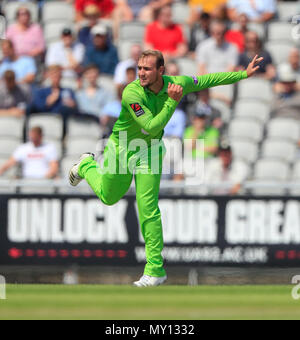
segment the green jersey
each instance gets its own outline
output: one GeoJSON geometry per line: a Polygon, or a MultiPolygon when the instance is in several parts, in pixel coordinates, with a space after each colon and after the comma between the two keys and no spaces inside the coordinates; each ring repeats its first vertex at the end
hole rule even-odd
{"type": "Polygon", "coordinates": [[[122,130],[127,132],[127,139],[128,143],[135,139],[143,139],[150,147],[152,139],[162,139],[165,127],[171,118],[178,104],[178,102],[169,97],[167,92],[169,83],[176,84],[183,87],[183,95],[194,92],[198,92],[204,89],[222,85],[227,85],[232,84],[247,78],[247,71],[240,71],[238,72],[232,72],[208,74],[203,76],[194,77],[184,76],[163,76],[164,85],[161,91],[157,95],[147,88],[142,87],[139,80],[134,81],[126,87],[123,93],[121,114],[113,129],[112,137],[118,144],[119,140],[119,134],[122,130]]]}

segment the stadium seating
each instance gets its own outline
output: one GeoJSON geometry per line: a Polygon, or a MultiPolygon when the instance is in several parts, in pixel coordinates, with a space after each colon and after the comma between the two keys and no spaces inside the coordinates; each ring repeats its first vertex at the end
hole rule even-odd
{"type": "Polygon", "coordinates": [[[196,74],[195,71],[197,68],[197,64],[195,61],[188,58],[179,58],[175,60],[178,65],[181,73],[182,74],[189,76],[193,76],[196,74]]]}
{"type": "Polygon", "coordinates": [[[13,23],[15,21],[16,13],[19,7],[25,7],[29,9],[31,13],[32,22],[38,22],[39,16],[39,11],[38,4],[35,2],[29,2],[11,1],[13,2],[8,2],[3,4],[2,7],[3,13],[4,13],[8,23],[9,24],[13,23]]]}
{"type": "Polygon", "coordinates": [[[138,44],[141,42],[134,40],[136,41],[119,40],[117,47],[118,47],[118,52],[119,58],[121,61],[126,60],[130,58],[130,54],[131,46],[134,44],[138,44]]]}
{"type": "Polygon", "coordinates": [[[240,118],[236,118],[231,121],[229,128],[228,134],[230,139],[231,140],[235,138],[247,138],[257,143],[261,141],[263,136],[263,127],[258,121],[254,119],[240,118]]]}
{"type": "Polygon", "coordinates": [[[263,143],[262,150],[262,157],[269,158],[279,159],[288,163],[292,163],[296,158],[297,154],[297,145],[294,143],[287,141],[289,140],[275,139],[268,139],[263,143]]]}
{"type": "Polygon", "coordinates": [[[272,101],[273,95],[271,85],[268,81],[260,78],[251,78],[246,81],[241,81],[243,82],[238,83],[238,95],[237,100],[246,99],[259,100],[270,103],[272,101]]]}
{"type": "Polygon", "coordinates": [[[248,163],[253,163],[257,160],[259,152],[258,144],[248,139],[242,138],[238,138],[230,140],[230,144],[232,148],[233,152],[234,159],[238,159],[246,161],[248,163]]]}
{"type": "Polygon", "coordinates": [[[116,87],[114,81],[112,77],[107,75],[100,75],[97,82],[98,84],[98,86],[103,87],[107,92],[112,94],[115,98],[117,96],[116,89],[116,87]]]}
{"type": "Polygon", "coordinates": [[[130,41],[134,41],[142,43],[144,39],[145,25],[144,23],[140,22],[131,22],[127,23],[124,23],[120,25],[119,35],[119,39],[122,41],[125,40],[130,41]]]}
{"type": "MultiPolygon", "coordinates": [[[[14,167],[9,170],[1,176],[0,180],[3,179],[12,179],[16,178],[18,172],[18,168],[16,167],[14,167]]],[[[0,167],[6,162],[8,158],[6,157],[1,156],[0,159],[0,167]]],[[[1,190],[1,185],[0,187],[0,192],[1,190]]],[[[1,151],[1,146],[0,149],[1,151]]]]}
{"type": "Polygon", "coordinates": [[[230,121],[231,117],[231,109],[223,100],[213,99],[211,101],[212,108],[213,107],[221,112],[221,116],[223,121],[226,123],[227,123],[230,121]]]}
{"type": "Polygon", "coordinates": [[[254,118],[258,120],[263,124],[264,124],[269,120],[270,114],[270,107],[267,103],[258,101],[245,99],[246,100],[240,100],[235,103],[234,112],[235,117],[248,118],[254,118]]]}
{"type": "Polygon", "coordinates": [[[79,157],[77,156],[83,153],[88,152],[96,153],[97,147],[97,143],[98,139],[93,138],[79,137],[71,138],[67,137],[65,143],[65,155],[69,157],[73,156],[75,159],[79,157]]]}
{"type": "Polygon", "coordinates": [[[25,119],[23,118],[10,117],[6,117],[2,116],[4,117],[0,117],[0,136],[3,137],[13,137],[17,139],[22,140],[23,138],[24,127],[25,119]]]}
{"type": "Polygon", "coordinates": [[[274,22],[269,24],[268,29],[268,40],[271,41],[284,41],[282,42],[289,41],[293,41],[292,34],[292,26],[290,23],[278,22],[274,22]]]}
{"type": "Polygon", "coordinates": [[[176,23],[180,23],[181,24],[186,23],[189,17],[190,12],[190,8],[189,7],[186,3],[182,2],[175,2],[172,8],[173,19],[176,23]]]}
{"type": "Polygon", "coordinates": [[[300,14],[300,8],[299,3],[298,1],[294,1],[284,2],[277,1],[277,8],[278,16],[281,21],[289,21],[295,16],[298,14],[300,14]]]}
{"type": "Polygon", "coordinates": [[[51,21],[45,24],[44,29],[44,35],[46,42],[47,46],[53,42],[60,40],[63,29],[68,28],[74,30],[75,26],[74,23],[63,20],[61,21],[51,21]]]}
{"type": "Polygon", "coordinates": [[[79,138],[85,137],[95,139],[101,139],[103,136],[103,132],[101,128],[99,123],[95,120],[94,119],[82,118],[72,117],[74,118],[69,118],[67,126],[67,134],[68,138],[74,138],[81,137],[79,138]]]}
{"type": "Polygon", "coordinates": [[[43,129],[44,138],[50,140],[61,140],[63,136],[63,120],[61,116],[57,114],[48,113],[43,113],[39,114],[35,114],[30,116],[28,120],[27,133],[28,135],[28,132],[32,127],[39,126],[43,129]]]}
{"type": "Polygon", "coordinates": [[[270,53],[273,59],[273,64],[278,65],[287,61],[290,51],[295,45],[293,42],[285,41],[284,42],[280,41],[270,41],[265,44],[265,46],[266,50],[270,53]]]}
{"type": "Polygon", "coordinates": [[[300,128],[299,123],[295,121],[292,119],[277,118],[272,120],[271,120],[268,125],[267,130],[268,137],[277,138],[287,139],[295,142],[297,144],[300,139],[300,128]]]}
{"type": "Polygon", "coordinates": [[[70,22],[74,22],[75,18],[75,12],[74,7],[73,5],[63,1],[48,1],[43,5],[42,14],[42,22],[45,23],[52,21],[58,21],[56,20],[70,22]]]}
{"type": "Polygon", "coordinates": [[[0,157],[2,158],[6,158],[10,157],[17,148],[21,144],[21,140],[17,138],[11,137],[4,137],[0,136],[0,157]]]}

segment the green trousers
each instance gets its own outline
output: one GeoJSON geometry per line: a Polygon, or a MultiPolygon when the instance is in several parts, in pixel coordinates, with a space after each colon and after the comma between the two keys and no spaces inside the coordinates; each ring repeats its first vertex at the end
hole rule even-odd
{"type": "Polygon", "coordinates": [[[133,178],[135,179],[136,195],[141,231],[145,241],[145,249],[147,262],[145,269],[144,274],[156,277],[161,277],[166,275],[163,265],[163,258],[161,254],[163,249],[163,235],[160,209],[158,205],[160,185],[162,170],[162,163],[166,150],[162,140],[155,146],[155,150],[151,147],[138,152],[128,152],[126,148],[120,146],[117,142],[110,138],[104,152],[104,162],[102,167],[96,161],[91,158],[86,159],[80,164],[79,175],[86,180],[95,193],[105,205],[113,205],[120,201],[128,191],[131,185],[133,178]]]}

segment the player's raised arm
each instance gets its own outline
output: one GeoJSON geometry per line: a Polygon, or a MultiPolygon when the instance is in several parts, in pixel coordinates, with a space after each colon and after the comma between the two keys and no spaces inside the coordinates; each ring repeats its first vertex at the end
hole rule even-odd
{"type": "Polygon", "coordinates": [[[183,76],[182,79],[182,83],[184,90],[184,95],[192,92],[197,92],[202,90],[208,88],[224,85],[230,85],[252,76],[256,73],[259,68],[259,63],[264,60],[261,56],[260,59],[257,54],[251,62],[248,67],[246,71],[232,72],[223,72],[207,74],[202,76],[195,77],[191,77],[183,76]]]}

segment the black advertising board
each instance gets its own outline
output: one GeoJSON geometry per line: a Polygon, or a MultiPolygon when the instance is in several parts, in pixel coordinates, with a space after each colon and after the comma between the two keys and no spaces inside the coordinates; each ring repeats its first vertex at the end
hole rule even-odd
{"type": "MultiPolygon", "coordinates": [[[[71,264],[86,265],[135,265],[145,263],[144,245],[139,229],[135,198],[130,196],[123,199],[114,206],[105,206],[96,198],[92,196],[0,195],[0,265],[67,265],[71,264]]],[[[300,262],[300,202],[298,198],[276,197],[205,197],[183,196],[161,196],[160,201],[163,222],[165,246],[163,254],[167,265],[189,265],[243,266],[247,265],[264,266],[298,266],[300,262]]]]}

